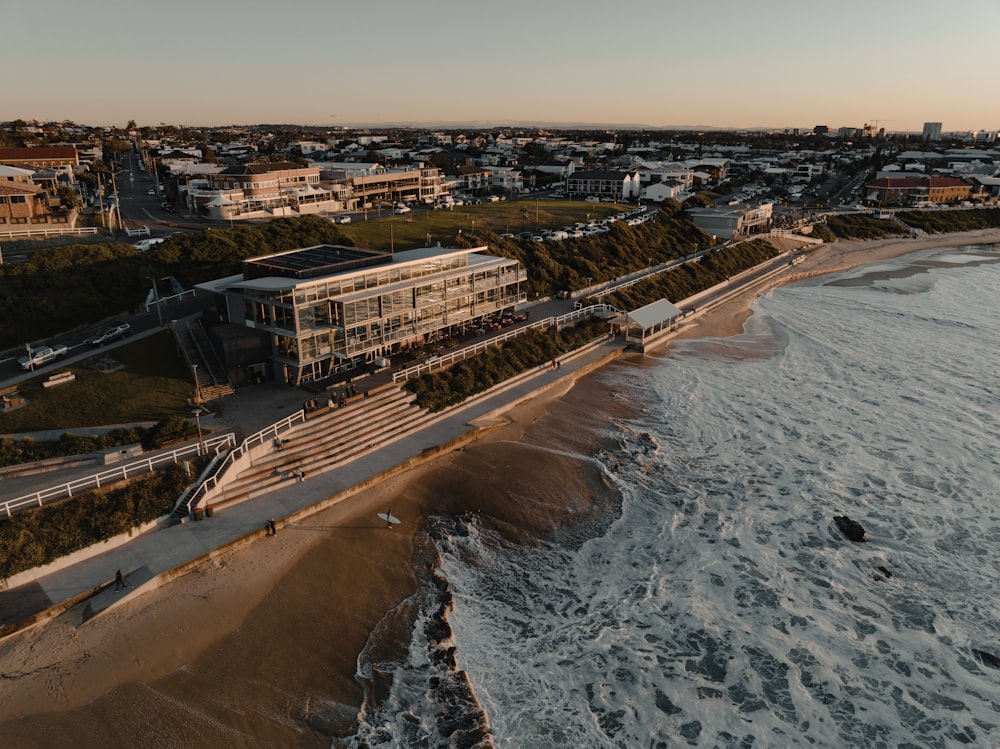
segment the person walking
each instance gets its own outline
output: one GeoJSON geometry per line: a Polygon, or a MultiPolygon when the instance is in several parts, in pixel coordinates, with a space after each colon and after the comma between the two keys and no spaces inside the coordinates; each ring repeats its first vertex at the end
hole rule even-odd
{"type": "Polygon", "coordinates": [[[273,518],[269,520],[268,525],[270,532],[271,537],[276,535],[276,523],[273,518]]]}
{"type": "Polygon", "coordinates": [[[125,577],[120,569],[116,571],[115,578],[115,590],[117,591],[121,588],[127,587],[127,582],[126,584],[125,577]]]}

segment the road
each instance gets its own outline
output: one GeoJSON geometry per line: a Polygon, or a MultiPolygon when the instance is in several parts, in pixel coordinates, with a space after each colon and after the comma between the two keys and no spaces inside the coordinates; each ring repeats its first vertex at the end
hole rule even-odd
{"type": "Polygon", "coordinates": [[[0,361],[0,387],[10,386],[49,371],[53,371],[124,344],[137,336],[154,332],[165,327],[170,321],[198,314],[214,304],[214,295],[201,292],[179,299],[166,299],[161,302],[160,317],[154,309],[134,315],[116,318],[130,323],[131,328],[130,335],[116,342],[96,348],[85,341],[94,334],[109,327],[108,323],[99,324],[87,329],[68,332],[47,340],[44,344],[36,343],[35,347],[60,343],[66,345],[69,350],[68,355],[61,360],[38,368],[33,371],[23,371],[16,362],[17,358],[25,354],[25,349],[5,352],[0,361]]]}

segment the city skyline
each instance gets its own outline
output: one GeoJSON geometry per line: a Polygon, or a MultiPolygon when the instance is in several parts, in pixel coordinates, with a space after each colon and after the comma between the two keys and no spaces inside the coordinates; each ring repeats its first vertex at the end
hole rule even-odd
{"type": "Polygon", "coordinates": [[[122,126],[132,119],[140,126],[285,123],[312,126],[460,126],[545,125],[556,127],[708,127],[725,129],[877,126],[891,132],[921,132],[925,122],[941,122],[943,133],[1000,129],[1000,101],[984,92],[970,52],[991,47],[1000,21],[1000,0],[970,0],[942,19],[940,5],[923,0],[893,0],[871,5],[855,0],[815,7],[784,0],[715,3],[708,7],[638,0],[613,8],[588,0],[535,3],[513,0],[501,6],[444,0],[427,9],[393,0],[348,7],[310,0],[279,6],[259,0],[205,4],[182,0],[155,9],[120,0],[50,6],[19,0],[0,0],[0,19],[9,33],[0,55],[7,69],[0,118],[122,126]],[[969,60],[970,73],[954,63],[969,60]]]}

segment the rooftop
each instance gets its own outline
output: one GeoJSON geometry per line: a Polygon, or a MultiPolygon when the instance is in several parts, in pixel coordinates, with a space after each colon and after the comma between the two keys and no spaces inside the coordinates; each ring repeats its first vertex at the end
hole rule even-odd
{"type": "Polygon", "coordinates": [[[248,280],[269,277],[277,277],[299,279],[306,279],[332,275],[371,266],[391,262],[392,254],[385,252],[338,245],[319,245],[244,261],[244,278],[248,280]]]}

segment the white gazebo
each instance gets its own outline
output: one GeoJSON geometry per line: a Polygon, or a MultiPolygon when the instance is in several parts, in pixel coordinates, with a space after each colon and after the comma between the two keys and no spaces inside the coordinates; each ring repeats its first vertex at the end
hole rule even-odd
{"type": "Polygon", "coordinates": [[[667,332],[674,331],[677,321],[685,315],[677,306],[665,299],[661,299],[633,311],[624,313],[611,320],[612,325],[624,332],[626,343],[635,347],[641,351],[645,351],[645,347],[667,332]]]}

